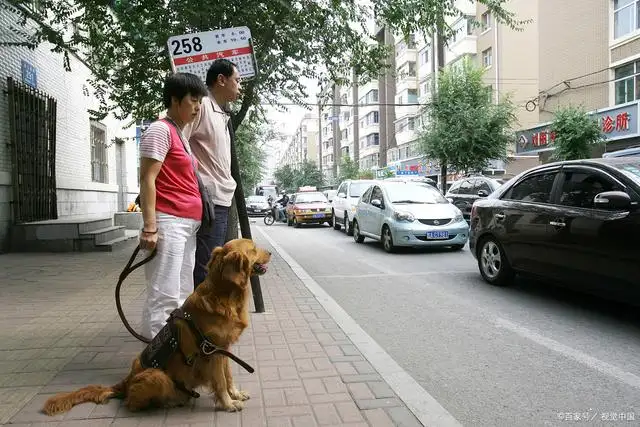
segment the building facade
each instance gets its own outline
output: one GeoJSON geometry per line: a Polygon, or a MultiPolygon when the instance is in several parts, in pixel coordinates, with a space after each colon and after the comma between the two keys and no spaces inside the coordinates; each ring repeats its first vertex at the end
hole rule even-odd
{"type": "MultiPolygon", "coordinates": [[[[99,105],[90,85],[91,72],[81,58],[71,55],[71,72],[64,71],[62,55],[51,52],[51,46],[44,44],[33,50],[15,44],[0,46],[0,87],[5,94],[0,102],[0,249],[7,249],[9,232],[13,224],[41,220],[98,215],[107,216],[126,209],[127,202],[134,199],[138,193],[138,153],[136,141],[136,129],[110,117],[100,121],[92,120],[88,110],[97,109],[99,105]]],[[[22,43],[37,23],[28,22],[26,27],[14,28],[21,18],[17,9],[4,0],[0,0],[0,37],[4,42],[22,43]]]]}
{"type": "Polygon", "coordinates": [[[318,116],[317,112],[313,111],[304,115],[297,128],[295,134],[291,136],[287,142],[285,150],[279,162],[279,166],[289,165],[295,168],[301,166],[303,162],[308,161],[312,162],[317,165],[319,161],[318,154],[318,116]]]}

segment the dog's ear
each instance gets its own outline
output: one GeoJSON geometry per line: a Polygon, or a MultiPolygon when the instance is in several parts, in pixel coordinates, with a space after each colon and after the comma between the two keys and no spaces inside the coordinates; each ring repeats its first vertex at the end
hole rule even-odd
{"type": "Polygon", "coordinates": [[[222,278],[233,283],[240,287],[245,287],[249,277],[251,268],[249,259],[243,252],[233,251],[225,255],[222,261],[223,266],[222,269],[222,278]]]}
{"type": "Polygon", "coordinates": [[[207,271],[212,271],[216,263],[221,262],[222,258],[222,256],[225,251],[223,247],[217,247],[212,251],[210,259],[207,265],[207,271]]]}

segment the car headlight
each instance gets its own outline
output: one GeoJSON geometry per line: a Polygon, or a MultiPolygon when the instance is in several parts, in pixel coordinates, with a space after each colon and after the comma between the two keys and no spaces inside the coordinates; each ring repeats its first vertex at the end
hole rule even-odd
{"type": "Polygon", "coordinates": [[[357,206],[355,205],[354,204],[351,208],[352,213],[353,212],[356,212],[357,206]]]}
{"type": "Polygon", "coordinates": [[[329,213],[331,212],[331,208],[330,207],[326,207],[328,208],[325,208],[325,213],[329,213]]]}
{"type": "Polygon", "coordinates": [[[394,214],[394,218],[399,221],[402,221],[413,222],[415,219],[414,215],[408,212],[399,211],[395,211],[394,214]]]}
{"type": "Polygon", "coordinates": [[[461,211],[458,209],[456,214],[454,218],[454,222],[459,222],[464,220],[464,217],[461,211]]]}

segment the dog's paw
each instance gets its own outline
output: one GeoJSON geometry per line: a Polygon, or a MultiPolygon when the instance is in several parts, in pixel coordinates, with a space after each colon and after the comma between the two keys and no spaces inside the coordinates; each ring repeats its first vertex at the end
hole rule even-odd
{"type": "Polygon", "coordinates": [[[233,412],[240,411],[243,409],[244,405],[240,400],[231,400],[228,404],[220,403],[221,404],[216,404],[216,409],[223,410],[229,412],[233,412]]]}
{"type": "Polygon", "coordinates": [[[248,392],[235,389],[230,390],[229,393],[232,398],[236,400],[245,401],[250,399],[250,396],[248,392]]]}

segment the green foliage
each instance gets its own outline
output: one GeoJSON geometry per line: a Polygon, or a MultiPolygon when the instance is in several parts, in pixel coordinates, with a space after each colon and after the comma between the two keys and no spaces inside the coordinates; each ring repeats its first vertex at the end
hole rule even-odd
{"type": "Polygon", "coordinates": [[[359,168],[359,164],[353,161],[350,156],[344,155],[341,160],[339,168],[339,175],[337,181],[339,183],[345,180],[352,179],[357,179],[360,172],[359,168]]]}
{"type": "MultiPolygon", "coordinates": [[[[447,17],[463,15],[452,0],[373,0],[368,5],[350,0],[319,2],[315,0],[247,0],[240,3],[200,0],[121,0],[113,3],[107,0],[38,0],[39,8],[33,12],[22,12],[41,23],[33,37],[27,37],[24,43],[34,46],[44,41],[52,43],[54,50],[65,53],[72,52],[84,58],[95,72],[91,83],[103,105],[94,114],[99,119],[111,113],[118,118],[155,118],[161,109],[161,90],[164,76],[171,70],[166,41],[170,36],[245,25],[251,29],[259,74],[257,78],[245,83],[241,105],[233,118],[236,130],[252,105],[270,104],[277,105],[282,98],[303,105],[309,94],[305,93],[304,78],[317,80],[322,87],[329,82],[345,83],[353,68],[357,69],[361,83],[378,76],[379,70],[385,66],[389,47],[378,45],[366,22],[375,15],[392,30],[407,34],[422,30],[425,35],[438,26],[447,38],[454,34],[444,21],[447,17]]],[[[488,6],[497,20],[515,29],[525,21],[518,21],[503,6],[508,0],[477,0],[488,6]]],[[[13,4],[31,6],[33,0],[9,0],[13,4]]],[[[22,34],[21,25],[11,28],[15,34],[22,34]]]]}
{"type": "Polygon", "coordinates": [[[475,66],[467,58],[460,67],[451,67],[441,71],[438,82],[438,89],[434,95],[432,101],[426,108],[428,124],[421,134],[421,148],[428,158],[443,160],[446,165],[452,166],[458,171],[481,171],[490,159],[505,159],[508,144],[512,143],[512,126],[515,122],[514,106],[508,98],[496,105],[491,102],[489,89],[483,81],[484,70],[475,66]]]}
{"type": "Polygon", "coordinates": [[[261,180],[263,176],[263,168],[266,157],[266,153],[264,147],[265,142],[270,138],[270,131],[264,121],[256,114],[251,114],[248,119],[244,121],[235,134],[236,154],[238,158],[241,180],[245,194],[246,195],[252,194],[254,189],[261,180]]]}
{"type": "Polygon", "coordinates": [[[360,170],[358,175],[358,179],[374,179],[374,174],[372,170],[360,170]]]}
{"type": "Polygon", "coordinates": [[[578,107],[570,106],[558,110],[555,114],[553,122],[550,131],[556,134],[553,143],[555,149],[552,155],[553,160],[569,160],[591,158],[591,153],[593,148],[605,142],[598,120],[588,115],[584,109],[578,107]]]}
{"type": "Polygon", "coordinates": [[[287,192],[295,192],[300,186],[314,186],[319,187],[323,185],[323,178],[322,174],[315,163],[309,160],[305,160],[300,166],[299,168],[294,168],[289,165],[285,165],[277,169],[274,173],[274,177],[279,188],[287,192]]]}

